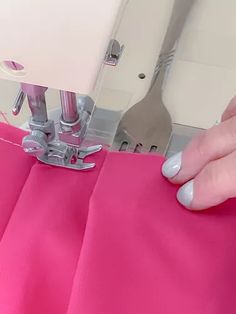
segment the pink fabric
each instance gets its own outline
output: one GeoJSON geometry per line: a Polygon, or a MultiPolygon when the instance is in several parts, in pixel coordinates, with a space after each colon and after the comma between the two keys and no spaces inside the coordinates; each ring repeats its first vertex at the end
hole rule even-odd
{"type": "Polygon", "coordinates": [[[175,199],[176,188],[167,183],[160,174],[162,158],[154,155],[125,154],[103,152],[91,158],[96,159],[97,167],[94,171],[82,173],[43,165],[24,154],[19,146],[23,132],[5,125],[0,125],[0,173],[1,177],[0,220],[0,314],[156,314],[236,314],[236,308],[236,235],[236,201],[232,200],[218,207],[202,213],[192,213],[181,208],[175,199]]]}

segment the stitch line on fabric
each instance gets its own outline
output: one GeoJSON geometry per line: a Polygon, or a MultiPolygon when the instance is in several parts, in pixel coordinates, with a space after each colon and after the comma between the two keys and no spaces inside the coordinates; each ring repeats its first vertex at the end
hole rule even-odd
{"type": "Polygon", "coordinates": [[[69,314],[71,301],[72,294],[73,288],[75,284],[75,279],[77,272],[77,271],[79,268],[80,258],[82,254],[84,244],[84,240],[86,235],[87,226],[89,218],[90,206],[90,201],[96,187],[102,172],[103,172],[104,166],[106,163],[108,156],[109,152],[107,151],[106,150],[106,155],[101,166],[100,170],[93,188],[90,195],[88,203],[88,211],[87,218],[85,226],[84,233],[81,246],[80,252],[76,266],[72,282],[70,296],[68,302],[67,311],[66,309],[66,314],[69,314]]]}
{"type": "Polygon", "coordinates": [[[19,144],[13,142],[0,137],[0,141],[2,141],[6,143],[11,144],[18,147],[22,148],[23,147],[19,144]]]}

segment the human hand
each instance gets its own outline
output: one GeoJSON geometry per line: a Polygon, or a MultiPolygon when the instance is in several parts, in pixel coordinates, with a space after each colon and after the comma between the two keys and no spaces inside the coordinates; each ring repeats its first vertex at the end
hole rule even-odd
{"type": "Polygon", "coordinates": [[[173,156],[166,161],[162,167],[162,174],[172,182],[172,183],[182,185],[178,191],[177,196],[178,201],[185,207],[192,210],[201,210],[218,205],[230,198],[236,197],[236,95],[231,101],[222,116],[221,123],[212,127],[212,128],[203,132],[191,141],[184,151],[173,156]]]}

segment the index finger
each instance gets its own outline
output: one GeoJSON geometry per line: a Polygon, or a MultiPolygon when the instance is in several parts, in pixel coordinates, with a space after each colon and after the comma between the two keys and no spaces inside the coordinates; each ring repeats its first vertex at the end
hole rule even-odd
{"type": "Polygon", "coordinates": [[[207,164],[211,161],[221,158],[233,152],[236,148],[236,118],[235,116],[217,125],[206,131],[205,131],[192,140],[187,147],[183,152],[176,155],[167,160],[163,165],[162,170],[163,175],[169,179],[174,183],[181,184],[188,181],[196,176],[203,168],[207,164]]]}

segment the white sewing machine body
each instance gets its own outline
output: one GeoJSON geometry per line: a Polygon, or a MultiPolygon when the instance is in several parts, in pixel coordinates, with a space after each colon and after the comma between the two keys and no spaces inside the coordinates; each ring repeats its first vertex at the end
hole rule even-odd
{"type": "MultiPolygon", "coordinates": [[[[0,51],[0,61],[15,61],[25,66],[21,73],[7,73],[5,64],[0,72],[0,77],[5,79],[45,86],[51,88],[47,93],[47,108],[53,110],[59,107],[58,89],[90,95],[96,101],[96,109],[90,127],[90,136],[95,136],[104,144],[113,145],[117,128],[124,114],[145,98],[150,89],[159,56],[163,53],[169,54],[169,59],[164,63],[163,79],[160,97],[171,116],[177,138],[184,143],[196,130],[212,126],[219,118],[227,103],[235,93],[236,71],[235,51],[236,47],[235,37],[236,21],[234,14],[236,7],[235,1],[231,0],[224,1],[202,0],[195,0],[175,46],[169,51],[163,51],[163,44],[174,9],[180,17],[183,10],[192,1],[182,0],[133,0],[125,1],[119,0],[105,1],[70,1],[53,4],[45,1],[33,1],[25,0],[20,3],[16,0],[0,4],[0,20],[5,24],[0,29],[0,34],[3,39],[0,51]],[[112,37],[125,46],[117,67],[104,65],[104,57],[109,42],[112,37]]],[[[16,87],[12,82],[2,81],[0,85],[1,101],[0,110],[8,113],[13,100],[16,87]]],[[[29,114],[26,109],[20,118],[8,118],[12,124],[21,125],[29,114]]],[[[180,144],[170,150],[179,149],[180,144]]],[[[54,116],[58,119],[58,110],[54,116]]]]}
{"type": "Polygon", "coordinates": [[[104,52],[107,49],[110,38],[114,35],[115,29],[115,24],[119,22],[119,14],[125,2],[123,0],[99,1],[89,0],[85,1],[81,0],[56,1],[38,0],[24,0],[20,1],[3,1],[0,5],[0,28],[1,42],[0,57],[2,70],[0,73],[0,78],[10,79],[21,82],[44,86],[61,90],[66,90],[79,93],[88,94],[93,90],[104,59],[104,52]],[[2,62],[10,60],[22,64],[24,68],[22,71],[12,71],[2,62]]]}

